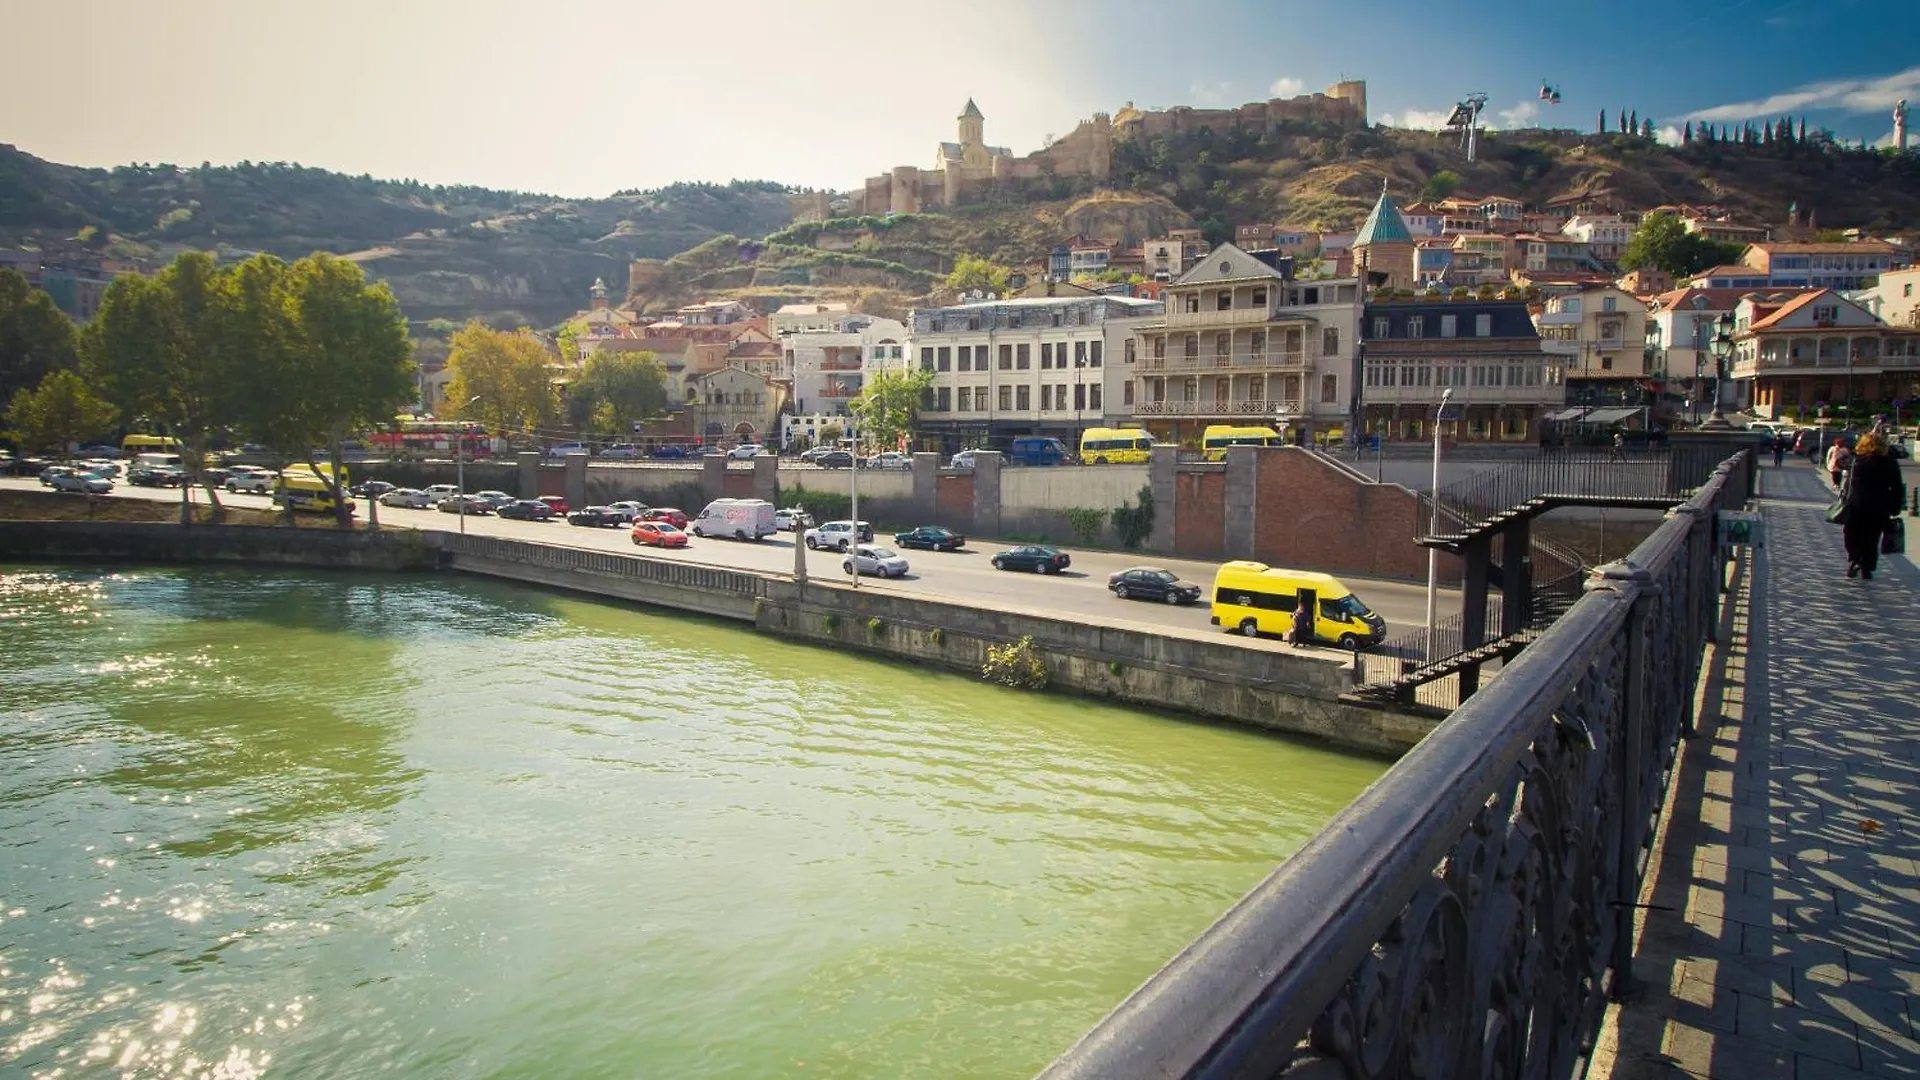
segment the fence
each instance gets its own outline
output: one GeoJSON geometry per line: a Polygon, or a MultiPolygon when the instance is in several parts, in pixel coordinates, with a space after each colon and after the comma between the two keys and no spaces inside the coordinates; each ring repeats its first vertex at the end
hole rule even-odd
{"type": "MultiPolygon", "coordinates": [[[[1677,501],[1680,494],[1705,478],[1687,479],[1687,459],[1664,449],[1617,454],[1550,453],[1532,457],[1477,475],[1440,490],[1437,495],[1443,518],[1451,525],[1479,522],[1536,502],[1577,501],[1588,503],[1677,501]]],[[[1417,528],[1423,536],[1428,525],[1423,519],[1417,528]]]]}
{"type": "Polygon", "coordinates": [[[1599,568],[1572,609],[1319,833],[1044,1072],[1048,1080],[1281,1076],[1527,1076],[1555,1079],[1581,1075],[1607,995],[1621,990],[1630,970],[1632,917],[1651,825],[1680,736],[1691,729],[1691,691],[1714,626],[1724,560],[1714,512],[1744,503],[1746,462],[1725,460],[1701,488],[1624,561],[1599,568]]]}

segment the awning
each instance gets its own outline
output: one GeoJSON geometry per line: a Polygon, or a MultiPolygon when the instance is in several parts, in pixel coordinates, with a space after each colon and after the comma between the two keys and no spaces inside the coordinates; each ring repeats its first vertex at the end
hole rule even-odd
{"type": "Polygon", "coordinates": [[[1567,409],[1548,415],[1546,419],[1552,421],[1570,421],[1583,415],[1588,410],[1583,407],[1576,407],[1567,409]]]}
{"type": "Polygon", "coordinates": [[[1607,424],[1617,423],[1637,414],[1640,410],[1636,408],[1606,408],[1596,409],[1582,419],[1582,423],[1607,424]]]}

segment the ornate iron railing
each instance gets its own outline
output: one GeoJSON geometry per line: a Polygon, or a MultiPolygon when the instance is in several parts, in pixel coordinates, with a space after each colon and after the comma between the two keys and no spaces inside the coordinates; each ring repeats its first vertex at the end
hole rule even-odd
{"type": "Polygon", "coordinates": [[[1247,1077],[1571,1077],[1581,1075],[1606,998],[1629,977],[1632,907],[1644,869],[1643,853],[1680,736],[1691,730],[1692,687],[1713,628],[1724,565],[1714,513],[1745,499],[1743,455],[1727,461],[1626,560],[1597,569],[1574,608],[1313,838],[1044,1072],[1046,1080],[1247,1077]]]}

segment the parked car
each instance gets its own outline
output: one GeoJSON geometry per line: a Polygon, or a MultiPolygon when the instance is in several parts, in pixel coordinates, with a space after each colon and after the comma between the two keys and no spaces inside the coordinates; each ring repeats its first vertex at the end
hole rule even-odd
{"type": "Polygon", "coordinates": [[[111,479],[76,470],[67,469],[56,472],[47,483],[57,492],[95,494],[107,494],[113,490],[114,484],[111,479]]]}
{"type": "Polygon", "coordinates": [[[1170,604],[1189,604],[1199,601],[1203,591],[1198,584],[1183,581],[1170,571],[1157,567],[1132,567],[1109,576],[1108,587],[1119,599],[1135,599],[1159,601],[1170,604]]]}
{"type": "Polygon", "coordinates": [[[460,514],[464,505],[466,515],[472,516],[491,513],[495,507],[490,501],[482,499],[475,495],[454,495],[441,499],[436,505],[441,512],[452,514],[460,514]]]}
{"type": "Polygon", "coordinates": [[[238,466],[229,476],[223,486],[229,493],[246,492],[265,494],[270,493],[276,474],[269,470],[252,466],[238,466]]]}
{"type": "Polygon", "coordinates": [[[127,481],[130,485],[153,487],[178,487],[186,481],[183,469],[161,466],[137,466],[129,471],[127,481]]]}
{"type": "Polygon", "coordinates": [[[539,496],[539,501],[544,503],[557,515],[564,515],[570,511],[569,501],[562,496],[539,496]]]}
{"type": "Polygon", "coordinates": [[[84,459],[118,459],[123,456],[123,450],[118,447],[102,444],[93,445],[80,447],[76,453],[77,457],[84,459]]]}
{"type": "Polygon", "coordinates": [[[570,512],[567,516],[567,520],[570,525],[585,527],[603,527],[624,524],[623,518],[603,505],[592,505],[570,512]]]}
{"type": "Polygon", "coordinates": [[[960,451],[953,455],[948,464],[948,468],[972,470],[975,466],[975,451],[970,449],[960,451]]]}
{"type": "Polygon", "coordinates": [[[657,459],[682,459],[688,456],[686,448],[680,445],[665,444],[654,447],[649,453],[651,457],[657,459]]]}
{"type": "Polygon", "coordinates": [[[899,577],[905,575],[909,569],[908,561],[890,548],[861,544],[842,563],[842,570],[850,574],[856,571],[860,574],[877,576],[882,578],[899,577]]]}
{"type": "Polygon", "coordinates": [[[580,441],[557,443],[549,447],[545,454],[549,457],[563,458],[573,454],[591,454],[591,448],[580,441]]]}
{"type": "Polygon", "coordinates": [[[411,488],[396,488],[379,496],[379,502],[385,506],[421,509],[425,509],[431,506],[433,502],[432,498],[423,490],[411,488]]]}
{"type": "Polygon", "coordinates": [[[553,516],[553,510],[540,500],[522,500],[516,499],[503,504],[496,505],[495,512],[501,519],[541,521],[550,520],[553,516]]]}
{"type": "Polygon", "coordinates": [[[5,465],[5,470],[8,475],[19,476],[38,476],[46,469],[50,467],[50,463],[44,459],[30,456],[13,458],[5,465]]]}
{"type": "Polygon", "coordinates": [[[640,449],[630,444],[614,444],[602,450],[598,456],[605,460],[633,460],[642,456],[640,449]]]}
{"type": "Polygon", "coordinates": [[[774,508],[770,502],[758,499],[721,498],[711,501],[690,524],[690,530],[697,537],[718,536],[757,541],[776,532],[774,521],[774,508]]]}
{"type": "Polygon", "coordinates": [[[607,504],[606,509],[611,513],[617,515],[620,523],[629,524],[636,520],[648,509],[646,505],[630,499],[607,504]]]}
{"type": "Polygon", "coordinates": [[[689,522],[689,517],[684,511],[677,508],[667,507],[647,508],[639,517],[640,520],[670,524],[679,529],[686,529],[689,522]]]}
{"type": "Polygon", "coordinates": [[[1070,566],[1070,556],[1048,545],[1020,545],[1001,552],[992,557],[991,564],[995,569],[1011,571],[1026,571],[1043,574],[1058,573],[1070,566]]]}
{"type": "Polygon", "coordinates": [[[806,547],[811,550],[825,548],[845,552],[856,543],[871,543],[875,537],[871,524],[865,521],[859,522],[859,536],[855,537],[855,523],[849,520],[838,520],[828,522],[804,532],[802,538],[806,547]]]}
{"type": "Polygon", "coordinates": [[[687,534],[668,522],[644,521],[635,524],[631,531],[632,542],[636,545],[664,547],[686,547],[689,543],[687,534]]]}
{"type": "Polygon", "coordinates": [[[781,531],[799,531],[813,526],[814,521],[810,513],[802,508],[795,508],[777,510],[775,516],[776,528],[781,531]]]}
{"type": "Polygon", "coordinates": [[[907,454],[896,452],[883,452],[868,459],[867,467],[876,469],[893,470],[909,470],[913,467],[911,459],[907,454]]]}
{"type": "Polygon", "coordinates": [[[856,460],[850,452],[842,450],[831,450],[815,458],[815,464],[822,468],[832,469],[837,468],[850,468],[854,466],[856,460]]]}
{"type": "Polygon", "coordinates": [[[356,497],[367,498],[377,498],[391,491],[396,489],[397,485],[385,481],[375,480],[369,480],[349,487],[349,493],[356,497]]]}
{"type": "Polygon", "coordinates": [[[436,505],[440,501],[446,498],[460,493],[459,486],[452,484],[434,484],[423,489],[436,505]]]}
{"type": "Polygon", "coordinates": [[[835,448],[827,446],[815,446],[801,452],[798,456],[798,461],[802,463],[815,463],[821,455],[831,452],[835,448]]]}
{"type": "Polygon", "coordinates": [[[1012,440],[1006,453],[1006,461],[1012,465],[1050,466],[1068,463],[1072,456],[1063,443],[1057,438],[1034,436],[1017,437],[1012,440]]]}
{"type": "Polygon", "coordinates": [[[755,443],[746,443],[735,447],[728,452],[728,457],[733,460],[747,460],[761,455],[767,451],[762,445],[755,443]]]}
{"type": "Polygon", "coordinates": [[[84,470],[110,479],[117,478],[122,474],[122,466],[116,461],[98,458],[89,458],[81,461],[81,466],[84,470]]]}
{"type": "Polygon", "coordinates": [[[225,467],[208,467],[201,470],[199,482],[222,486],[231,474],[231,470],[225,467]]]}
{"type": "Polygon", "coordinates": [[[907,548],[920,548],[937,551],[953,551],[965,546],[965,537],[941,526],[923,525],[907,531],[895,534],[894,538],[897,545],[907,548]]]}
{"type": "Polygon", "coordinates": [[[475,493],[475,498],[486,501],[495,509],[512,502],[517,501],[516,497],[506,492],[495,489],[488,489],[475,493]]]}

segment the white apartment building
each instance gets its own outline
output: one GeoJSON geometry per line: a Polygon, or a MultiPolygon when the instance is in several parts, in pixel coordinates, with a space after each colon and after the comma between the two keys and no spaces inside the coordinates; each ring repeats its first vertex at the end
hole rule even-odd
{"type": "Polygon", "coordinates": [[[1134,328],[1161,316],[1162,303],[1126,297],[1098,295],[1020,297],[914,311],[910,317],[909,355],[921,370],[933,373],[934,381],[924,397],[914,430],[917,447],[947,454],[970,447],[1000,448],[1019,435],[1050,435],[1074,448],[1083,429],[1125,420],[1130,410],[1119,404],[1126,394],[1134,357],[1134,328]]]}
{"type": "Polygon", "coordinates": [[[848,403],[862,390],[868,373],[887,368],[902,370],[906,362],[907,327],[900,321],[859,314],[843,313],[831,328],[798,330],[785,334],[780,340],[783,368],[792,381],[795,411],[802,415],[846,416],[848,403]]]}
{"type": "Polygon", "coordinates": [[[1920,267],[1882,271],[1873,286],[1844,294],[1847,299],[1860,306],[1889,325],[1907,328],[1920,328],[1920,267]]]}
{"type": "Polygon", "coordinates": [[[835,330],[851,313],[849,306],[843,302],[827,303],[804,303],[783,305],[769,319],[769,331],[777,338],[783,334],[806,330],[835,330]]]}
{"type": "Polygon", "coordinates": [[[1575,214],[1561,228],[1561,234],[1589,245],[1590,254],[1611,266],[1620,259],[1636,226],[1618,215],[1597,215],[1575,214]]]}
{"type": "Polygon", "coordinates": [[[1166,314],[1137,326],[1137,359],[1120,407],[1164,441],[1192,441],[1211,424],[1278,425],[1298,435],[1342,434],[1347,430],[1362,298],[1357,278],[1296,281],[1273,262],[1224,244],[1166,288],[1166,314]]]}

